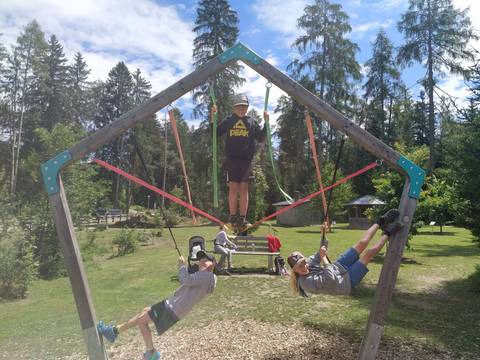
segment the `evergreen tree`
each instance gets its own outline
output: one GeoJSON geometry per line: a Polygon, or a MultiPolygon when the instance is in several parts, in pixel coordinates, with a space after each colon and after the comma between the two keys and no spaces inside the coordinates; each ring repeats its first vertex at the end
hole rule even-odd
{"type": "MultiPolygon", "coordinates": [[[[94,120],[96,128],[100,128],[111,123],[130,110],[134,104],[132,93],[133,89],[133,82],[132,77],[127,67],[123,62],[119,62],[109,73],[99,104],[98,112],[94,120]]],[[[128,167],[129,161],[126,145],[128,142],[129,133],[122,133],[119,137],[107,145],[97,151],[97,156],[102,159],[119,167],[128,167]]],[[[118,174],[115,175],[106,175],[108,179],[112,176],[116,179],[112,183],[112,199],[114,207],[118,207],[120,196],[122,183],[118,174]]]]}
{"type": "MultiPolygon", "coordinates": [[[[217,56],[235,44],[238,38],[238,16],[236,11],[231,8],[228,1],[224,0],[201,0],[197,8],[197,15],[194,30],[198,35],[194,40],[193,58],[195,67],[198,68],[213,58],[217,56]]],[[[212,87],[218,100],[218,111],[220,116],[226,116],[231,109],[230,98],[230,94],[234,89],[243,84],[244,80],[238,75],[242,67],[236,63],[229,66],[223,71],[212,78],[209,84],[205,84],[193,91],[193,99],[198,104],[194,110],[195,117],[204,116],[209,113],[206,107],[210,104],[209,87],[212,87]]]]}
{"type": "Polygon", "coordinates": [[[467,71],[461,64],[461,60],[471,60],[473,55],[467,46],[470,40],[478,38],[474,33],[468,14],[468,9],[461,11],[454,8],[451,0],[409,0],[409,9],[403,14],[398,26],[399,31],[404,34],[406,42],[399,50],[398,59],[401,63],[409,65],[416,61],[425,65],[427,69],[426,86],[428,101],[428,114],[430,159],[429,166],[430,171],[434,170],[436,161],[435,152],[435,131],[434,88],[438,87],[436,79],[446,71],[452,73],[466,75],[467,71]]]}
{"type": "Polygon", "coordinates": [[[81,53],[77,52],[74,57],[73,62],[68,68],[67,76],[69,89],[68,94],[69,112],[73,122],[87,127],[92,115],[91,113],[91,101],[89,96],[90,86],[87,80],[91,71],[89,69],[81,53]]]}
{"type": "Polygon", "coordinates": [[[45,69],[47,72],[37,77],[38,81],[37,88],[39,99],[38,103],[43,104],[42,108],[37,110],[42,111],[40,126],[51,130],[55,124],[69,122],[66,111],[67,79],[67,60],[64,54],[62,45],[59,42],[55,35],[51,35],[48,44],[47,53],[45,59],[45,69]],[[42,79],[42,75],[47,75],[42,79]]]}
{"type": "Polygon", "coordinates": [[[368,69],[367,74],[367,80],[364,86],[365,92],[365,98],[371,102],[371,107],[373,112],[371,120],[366,129],[374,135],[383,141],[387,138],[386,130],[387,114],[391,112],[391,107],[388,103],[388,98],[393,99],[394,95],[395,85],[400,81],[400,75],[395,66],[393,58],[393,45],[387,36],[383,28],[377,35],[375,42],[372,44],[373,50],[372,58],[367,61],[366,65],[368,69]]]}
{"type": "MultiPolygon", "coordinates": [[[[25,143],[31,140],[33,136],[26,136],[26,142],[24,138],[24,128],[26,117],[26,113],[30,106],[33,106],[31,96],[33,90],[32,85],[38,73],[45,73],[41,70],[47,47],[42,30],[36,21],[32,21],[31,23],[27,24],[24,30],[17,39],[8,60],[5,89],[9,100],[10,118],[8,122],[9,127],[10,159],[10,194],[16,193],[20,160],[21,150],[25,143]]],[[[34,113],[30,115],[29,122],[34,122],[38,114],[34,113]]],[[[30,129],[35,127],[28,124],[30,129]]]]}
{"type": "MultiPolygon", "coordinates": [[[[351,112],[350,104],[354,99],[353,87],[356,81],[361,80],[360,67],[355,58],[355,53],[359,50],[358,45],[346,38],[351,29],[348,15],[343,11],[341,5],[332,3],[326,0],[317,0],[311,5],[307,5],[304,10],[304,14],[298,19],[298,27],[306,33],[294,41],[293,46],[300,53],[300,58],[295,59],[288,67],[295,77],[300,78],[305,72],[315,84],[314,88],[319,97],[340,111],[347,113],[351,112]]],[[[317,123],[318,129],[318,145],[319,148],[324,140],[328,143],[326,156],[333,157],[339,142],[332,127],[325,124],[318,119],[317,123]],[[323,126],[327,126],[327,130],[323,131],[323,126]]],[[[321,153],[320,147],[317,153],[321,153]]]]}

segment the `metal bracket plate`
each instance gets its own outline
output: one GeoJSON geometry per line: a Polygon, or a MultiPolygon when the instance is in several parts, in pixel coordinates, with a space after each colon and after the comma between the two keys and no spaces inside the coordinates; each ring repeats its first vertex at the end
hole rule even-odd
{"type": "Polygon", "coordinates": [[[242,44],[243,43],[239,43],[234,46],[228,49],[218,56],[219,61],[223,64],[233,60],[239,60],[237,59],[245,60],[253,64],[259,64],[261,59],[262,58],[247,47],[242,44]]]}
{"type": "Polygon", "coordinates": [[[420,195],[420,192],[424,182],[425,176],[425,171],[414,163],[402,155],[396,163],[406,171],[410,179],[409,197],[418,199],[420,195]]]}
{"type": "Polygon", "coordinates": [[[71,160],[71,156],[70,151],[66,150],[61,153],[57,155],[41,165],[41,171],[43,176],[44,182],[45,187],[48,194],[51,195],[58,193],[59,191],[58,174],[60,170],[67,162],[71,160]]]}

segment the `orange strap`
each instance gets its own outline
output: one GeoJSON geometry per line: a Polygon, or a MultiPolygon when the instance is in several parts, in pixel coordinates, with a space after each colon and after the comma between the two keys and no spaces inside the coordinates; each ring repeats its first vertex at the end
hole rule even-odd
{"type": "MultiPolygon", "coordinates": [[[[305,118],[306,124],[308,131],[313,160],[315,165],[317,178],[319,185],[321,191],[323,208],[325,215],[327,212],[327,203],[326,199],[325,192],[323,192],[323,183],[318,156],[317,153],[314,137],[312,121],[309,112],[305,110],[305,118]]],[[[329,223],[328,218],[323,220],[329,223]]]]}
{"type": "MultiPolygon", "coordinates": [[[[180,159],[185,182],[185,186],[189,203],[192,207],[192,202],[191,195],[188,178],[184,159],[178,131],[175,118],[173,109],[168,111],[169,117],[176,143],[180,159]]],[[[193,224],[196,224],[196,219],[195,214],[190,208],[193,224]]]]}

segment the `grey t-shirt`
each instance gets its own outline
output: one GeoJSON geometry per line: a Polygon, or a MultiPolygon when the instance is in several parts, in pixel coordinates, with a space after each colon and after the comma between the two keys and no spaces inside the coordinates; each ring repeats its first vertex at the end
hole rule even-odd
{"type": "Polygon", "coordinates": [[[345,295],[350,294],[351,290],[351,286],[350,277],[346,269],[341,264],[336,263],[320,266],[320,256],[318,252],[306,259],[309,266],[310,274],[299,276],[298,279],[298,283],[307,293],[320,294],[345,295]]]}
{"type": "Polygon", "coordinates": [[[174,313],[180,319],[186,316],[192,309],[198,303],[207,295],[213,293],[217,280],[216,275],[209,271],[198,271],[192,274],[189,274],[186,266],[180,266],[178,274],[181,285],[175,292],[175,293],[165,300],[166,304],[174,313]]]}

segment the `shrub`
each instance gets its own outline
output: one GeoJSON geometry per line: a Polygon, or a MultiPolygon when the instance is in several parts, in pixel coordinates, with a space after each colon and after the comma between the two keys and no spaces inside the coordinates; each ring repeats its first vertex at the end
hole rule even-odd
{"type": "Polygon", "coordinates": [[[33,258],[33,253],[32,248],[26,240],[24,234],[18,230],[12,233],[2,234],[2,239],[0,243],[0,298],[7,299],[25,298],[27,293],[28,287],[34,275],[35,269],[33,258]]]}
{"type": "Polygon", "coordinates": [[[122,229],[114,238],[112,242],[117,248],[117,252],[116,256],[123,256],[127,254],[135,252],[138,239],[133,230],[122,229]]]}

